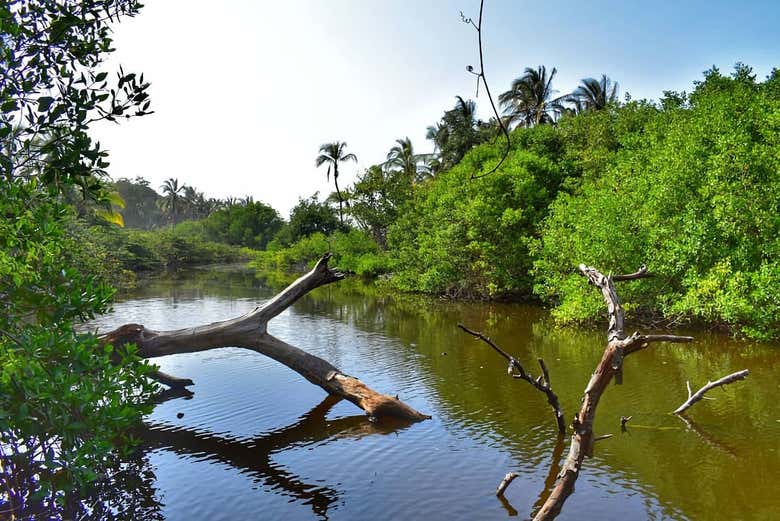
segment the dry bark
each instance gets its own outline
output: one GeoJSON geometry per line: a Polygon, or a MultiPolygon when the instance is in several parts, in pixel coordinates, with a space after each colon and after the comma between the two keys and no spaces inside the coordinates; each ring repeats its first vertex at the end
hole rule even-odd
{"type": "Polygon", "coordinates": [[[744,380],[749,374],[749,370],[745,369],[728,375],[719,379],[714,382],[709,382],[696,392],[692,394],[690,383],[687,384],[688,394],[688,399],[672,413],[679,415],[702,399],[709,390],[735,382],[740,380],[744,380]]]}
{"type": "Polygon", "coordinates": [[[670,335],[642,335],[637,332],[627,337],[624,330],[625,314],[614,286],[615,281],[634,280],[650,276],[644,266],[633,274],[606,276],[594,268],[580,264],[579,270],[595,286],[600,289],[606,304],[608,313],[607,345],[601,359],[584,392],[580,410],[574,418],[572,425],[573,433],[571,439],[569,454],[563,464],[554,489],[534,518],[534,521],[545,521],[554,519],[560,512],[565,501],[573,491],[584,458],[592,454],[594,439],[593,427],[598,403],[602,394],[615,376],[620,374],[624,357],[645,348],[652,342],[690,342],[694,338],[670,335]]]}
{"type": "MultiPolygon", "coordinates": [[[[325,360],[286,343],[267,332],[267,323],[307,293],[318,287],[344,279],[344,274],[328,267],[329,254],[325,254],[312,270],[298,279],[268,302],[246,314],[232,319],[174,331],[156,331],[139,324],[126,324],[102,336],[102,341],[116,346],[128,343],[136,343],[140,357],[152,358],[166,355],[197,352],[225,347],[237,347],[249,349],[269,357],[285,365],[330,394],[346,399],[361,408],[372,418],[387,416],[416,421],[430,418],[393,397],[376,392],[354,377],[346,374],[325,360]]],[[[193,384],[190,380],[178,378],[159,372],[156,376],[161,382],[173,387],[181,387],[193,384]]]]}

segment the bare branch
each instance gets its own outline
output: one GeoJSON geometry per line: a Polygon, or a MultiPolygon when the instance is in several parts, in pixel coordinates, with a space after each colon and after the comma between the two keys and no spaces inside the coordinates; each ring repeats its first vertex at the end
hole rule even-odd
{"type": "Polygon", "coordinates": [[[544,361],[542,358],[537,358],[538,362],[540,366],[544,379],[544,383],[549,387],[551,386],[551,383],[548,370],[544,361]]]}
{"type": "Polygon", "coordinates": [[[694,338],[689,336],[665,335],[641,335],[637,332],[624,341],[624,356],[646,348],[651,343],[658,342],[681,343],[693,342],[694,338]]]}
{"type": "Polygon", "coordinates": [[[609,342],[616,340],[621,340],[625,339],[624,326],[625,313],[615,289],[612,277],[604,275],[596,269],[585,265],[586,264],[579,264],[579,271],[588,278],[589,282],[600,289],[607,307],[609,319],[607,335],[609,342]]]}
{"type": "Polygon", "coordinates": [[[612,279],[615,281],[621,281],[634,280],[642,278],[648,278],[653,276],[653,274],[649,273],[646,266],[642,265],[637,271],[631,274],[612,275],[612,279]]]}
{"type": "Polygon", "coordinates": [[[709,382],[691,396],[690,391],[690,386],[688,383],[688,388],[689,398],[679,407],[672,414],[681,414],[703,398],[705,393],[714,388],[726,385],[740,380],[744,380],[749,374],[749,370],[745,369],[725,376],[714,382],[709,382]]]}
{"type": "Polygon", "coordinates": [[[480,71],[476,73],[469,69],[469,72],[478,76],[477,81],[477,94],[478,96],[479,81],[481,78],[483,84],[497,122],[506,140],[506,146],[503,154],[500,160],[491,170],[484,174],[480,175],[471,174],[470,180],[477,179],[488,176],[497,170],[506,159],[511,149],[511,141],[508,130],[500,116],[497,109],[488,85],[485,74],[482,35],[482,27],[484,0],[480,0],[479,21],[475,24],[471,18],[466,18],[462,11],[460,12],[461,20],[465,23],[469,23],[477,30],[480,65],[480,71]]]}
{"type": "Polygon", "coordinates": [[[566,432],[566,426],[563,412],[558,397],[551,388],[549,376],[545,363],[541,358],[538,361],[542,370],[542,375],[535,379],[523,367],[517,360],[494,343],[491,339],[480,332],[471,330],[462,324],[458,324],[458,327],[467,333],[481,340],[487,344],[509,362],[508,373],[511,377],[524,380],[538,390],[546,395],[548,403],[554,412],[559,433],[563,436],[566,432]],[[517,370],[517,374],[513,373],[517,370]]]}
{"type": "Polygon", "coordinates": [[[519,476],[519,474],[514,472],[509,472],[511,473],[507,473],[500,483],[495,493],[496,496],[503,496],[504,492],[511,482],[519,476]]]}
{"type": "MultiPolygon", "coordinates": [[[[584,392],[581,407],[572,423],[573,432],[568,456],[564,462],[557,482],[552,492],[535,516],[533,521],[546,521],[554,519],[560,512],[564,503],[573,491],[584,458],[592,453],[594,442],[605,437],[594,437],[593,429],[598,403],[603,393],[613,378],[618,379],[622,371],[622,363],[625,356],[629,354],[645,348],[652,342],[691,342],[693,338],[673,335],[642,335],[637,332],[626,338],[624,326],[625,313],[615,289],[614,281],[634,280],[650,276],[645,265],[634,273],[626,275],[606,276],[594,268],[580,264],[579,271],[588,278],[589,282],[600,289],[607,307],[609,323],[607,333],[608,342],[600,360],[584,392]]],[[[621,428],[625,431],[625,424],[631,417],[621,417],[621,428]]]]}

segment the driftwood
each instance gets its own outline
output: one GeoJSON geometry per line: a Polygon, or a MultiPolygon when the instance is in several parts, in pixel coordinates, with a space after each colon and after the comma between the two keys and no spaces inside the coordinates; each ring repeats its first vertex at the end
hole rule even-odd
{"type": "MultiPolygon", "coordinates": [[[[325,360],[310,354],[267,333],[267,323],[313,289],[343,279],[345,274],[328,267],[329,254],[325,254],[312,270],[298,279],[268,302],[246,314],[237,318],[189,328],[171,331],[156,331],[139,324],[126,324],[100,337],[104,343],[116,346],[128,343],[137,344],[139,357],[150,358],[173,354],[197,352],[224,347],[237,347],[249,349],[269,357],[285,365],[330,394],[346,399],[361,408],[372,418],[387,416],[416,421],[424,420],[431,417],[415,410],[396,398],[376,392],[354,377],[346,374],[325,360]]],[[[181,387],[192,384],[191,380],[178,378],[158,372],[155,378],[172,387],[181,387]]]]}
{"type": "Polygon", "coordinates": [[[565,501],[573,491],[584,458],[592,453],[594,438],[593,427],[598,403],[602,394],[615,376],[620,374],[624,357],[643,349],[653,342],[691,342],[693,337],[666,335],[642,335],[637,332],[629,336],[625,335],[624,326],[625,314],[615,289],[614,282],[634,280],[650,276],[644,266],[633,274],[605,276],[594,268],[580,264],[579,270],[592,284],[601,290],[608,312],[607,346],[584,392],[580,411],[575,415],[572,425],[573,432],[568,456],[564,462],[554,489],[534,518],[535,521],[544,521],[554,519],[560,512],[565,501]]]}
{"type": "Polygon", "coordinates": [[[551,383],[549,373],[543,358],[537,358],[542,374],[536,378],[529,374],[517,360],[494,343],[491,339],[480,332],[474,331],[461,324],[457,324],[459,328],[489,345],[496,352],[508,361],[509,365],[507,370],[509,375],[514,378],[524,380],[541,392],[545,394],[555,416],[559,434],[566,435],[566,426],[563,412],[558,397],[551,388],[551,383]]]}
{"type": "Polygon", "coordinates": [[[704,398],[705,393],[712,389],[732,383],[740,380],[744,380],[749,374],[749,370],[745,369],[728,375],[713,382],[709,382],[696,392],[692,394],[690,382],[687,382],[688,398],[685,402],[676,409],[673,413],[678,415],[682,413],[704,398]]]}

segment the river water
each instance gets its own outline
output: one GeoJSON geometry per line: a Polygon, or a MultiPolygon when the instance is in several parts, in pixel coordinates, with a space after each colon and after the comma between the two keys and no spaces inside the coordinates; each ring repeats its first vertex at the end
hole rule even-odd
{"type": "MultiPolygon", "coordinates": [[[[554,419],[543,395],[523,381],[509,379],[503,359],[456,327],[457,322],[485,332],[535,374],[537,356],[545,359],[568,421],[578,407],[581,395],[605,345],[605,332],[556,328],[539,308],[519,305],[441,302],[435,299],[390,296],[348,281],[317,289],[268,324],[271,334],[325,359],[379,391],[394,395],[434,418],[418,424],[371,423],[354,404],[327,400],[324,392],[285,367],[254,352],[228,348],[155,359],[164,371],[194,380],[194,396],[165,400],[148,418],[140,457],[130,461],[134,475],[123,484],[127,518],[182,520],[360,520],[529,518],[549,490],[569,443],[558,439],[554,419]],[[498,482],[510,470],[520,474],[501,501],[493,495],[498,482]]],[[[780,519],[780,380],[777,376],[780,346],[749,343],[697,330],[694,344],[653,346],[626,359],[622,386],[610,385],[599,406],[595,433],[615,435],[598,443],[559,519],[579,520],[769,520],[780,519]],[[668,413],[687,398],[686,380],[695,387],[745,367],[752,372],[747,380],[714,391],[687,413],[688,423],[668,413]],[[621,433],[620,416],[634,416],[621,433]]],[[[212,267],[154,281],[119,299],[112,312],[93,323],[103,331],[133,321],[154,329],[174,329],[230,318],[246,312],[275,294],[250,271],[212,267]]]]}

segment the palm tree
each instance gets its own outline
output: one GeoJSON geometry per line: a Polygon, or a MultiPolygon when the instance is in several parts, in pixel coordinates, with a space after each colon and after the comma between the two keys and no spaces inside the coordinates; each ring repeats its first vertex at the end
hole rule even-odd
{"type": "Polygon", "coordinates": [[[161,208],[172,216],[172,226],[176,224],[176,215],[179,202],[185,189],[184,185],[179,185],[178,179],[174,178],[170,178],[165,181],[161,187],[164,197],[161,201],[161,208]]]}
{"type": "Polygon", "coordinates": [[[568,100],[575,104],[575,110],[581,111],[588,110],[601,110],[607,107],[611,103],[617,101],[618,95],[618,83],[611,80],[603,73],[600,79],[588,78],[581,80],[581,84],[571,95],[568,100]]]}
{"type": "Polygon", "coordinates": [[[413,182],[420,180],[427,172],[424,166],[419,163],[426,161],[431,154],[415,154],[411,140],[407,137],[405,138],[396,140],[396,145],[392,147],[387,155],[387,161],[383,164],[389,168],[397,168],[409,179],[413,182]]]}
{"type": "Polygon", "coordinates": [[[427,127],[426,139],[433,141],[434,145],[434,152],[440,152],[446,143],[449,134],[448,127],[441,122],[439,122],[432,126],[427,127]]]}
{"type": "Polygon", "coordinates": [[[316,168],[328,163],[328,168],[326,176],[329,182],[331,170],[333,170],[333,174],[334,182],[339,202],[339,215],[340,221],[343,225],[343,199],[338,184],[338,166],[340,162],[351,161],[357,162],[357,158],[354,153],[345,154],[345,149],[348,145],[344,142],[336,141],[335,142],[327,143],[321,145],[319,151],[320,152],[315,161],[316,168]]]}
{"type": "Polygon", "coordinates": [[[548,123],[554,123],[557,117],[563,110],[563,102],[567,100],[567,96],[555,97],[556,91],[552,87],[552,82],[557,72],[554,67],[548,76],[546,67],[542,65],[535,69],[529,67],[525,68],[523,76],[516,78],[512,83],[509,90],[499,95],[499,102],[503,109],[509,125],[518,124],[524,126],[530,126],[548,123]]]}

